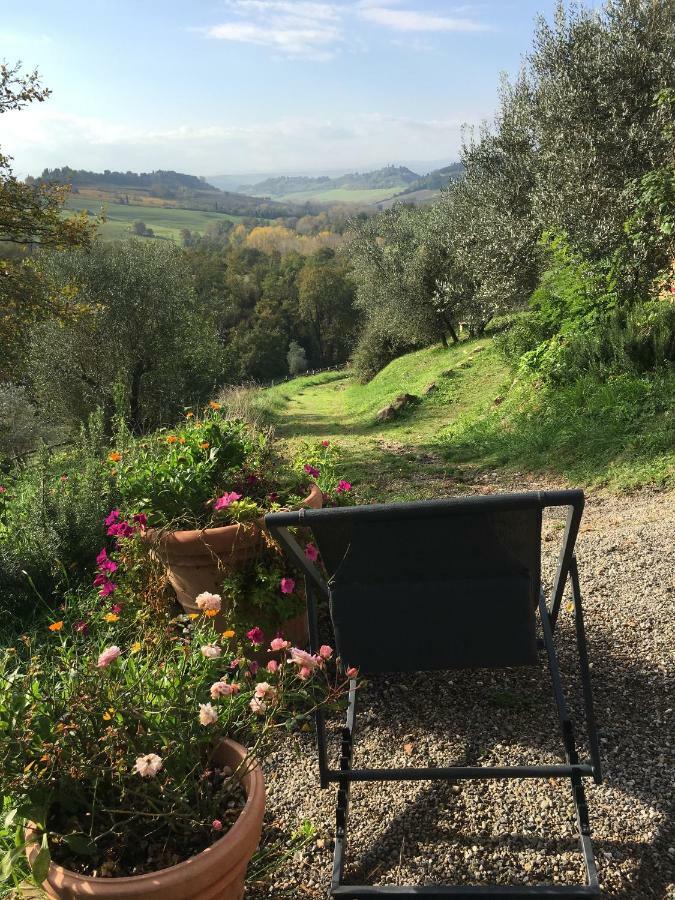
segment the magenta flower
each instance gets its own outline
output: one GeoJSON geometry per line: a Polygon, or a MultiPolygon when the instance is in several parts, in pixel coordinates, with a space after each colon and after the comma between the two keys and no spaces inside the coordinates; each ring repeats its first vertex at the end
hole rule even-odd
{"type": "Polygon", "coordinates": [[[264,640],[264,634],[259,627],[253,627],[248,633],[247,631],[247,636],[252,643],[256,645],[261,645],[264,640]]]}
{"type": "Polygon", "coordinates": [[[109,514],[104,521],[105,526],[110,526],[119,520],[121,514],[119,509],[115,508],[109,514]]]}
{"type": "Polygon", "coordinates": [[[147,515],[143,513],[138,513],[133,515],[133,521],[142,528],[146,528],[148,520],[147,519],[147,515]]]}
{"type": "Polygon", "coordinates": [[[111,646],[103,651],[98,658],[97,667],[102,668],[106,667],[116,660],[121,654],[121,649],[116,646],[111,646]]]}
{"type": "Polygon", "coordinates": [[[215,500],[214,505],[214,511],[219,511],[228,508],[232,503],[241,499],[242,495],[235,492],[227,492],[215,500]]]}
{"type": "Polygon", "coordinates": [[[87,623],[83,620],[78,620],[73,624],[73,628],[75,632],[85,635],[89,632],[89,627],[87,623]]]}
{"type": "Polygon", "coordinates": [[[114,536],[120,538],[127,538],[133,536],[134,530],[128,522],[124,521],[112,524],[108,527],[107,534],[110,536],[114,536]]]}
{"type": "Polygon", "coordinates": [[[215,819],[214,819],[212,823],[212,829],[218,831],[222,831],[223,829],[223,824],[221,820],[215,819]]]}
{"type": "Polygon", "coordinates": [[[309,464],[305,464],[303,468],[306,473],[314,478],[318,478],[319,474],[319,470],[315,467],[309,464]]]}
{"type": "Polygon", "coordinates": [[[116,584],[108,580],[106,580],[102,585],[99,591],[99,596],[106,597],[112,594],[117,588],[116,584]]]}
{"type": "Polygon", "coordinates": [[[121,613],[123,608],[121,604],[117,603],[113,603],[111,607],[111,612],[116,615],[120,614],[121,613]]]}
{"type": "Polygon", "coordinates": [[[254,474],[249,474],[246,479],[246,483],[250,486],[255,486],[258,482],[259,481],[258,477],[254,474]]]}
{"type": "Polygon", "coordinates": [[[253,677],[255,676],[260,667],[259,663],[255,661],[251,661],[248,668],[248,673],[253,677]]]}
{"type": "Polygon", "coordinates": [[[336,488],[336,493],[349,492],[352,487],[351,483],[350,483],[345,480],[340,480],[336,488]]]}
{"type": "Polygon", "coordinates": [[[321,441],[322,447],[326,448],[330,445],[330,441],[326,440],[321,441]]]}
{"type": "Polygon", "coordinates": [[[107,583],[109,579],[106,574],[100,572],[95,578],[93,582],[93,586],[101,586],[107,583]]]}
{"type": "Polygon", "coordinates": [[[278,493],[276,492],[271,492],[268,496],[268,498],[271,503],[275,503],[278,499],[278,493]]]}
{"type": "Polygon", "coordinates": [[[316,561],[319,555],[318,549],[316,547],[313,543],[308,543],[305,548],[305,557],[311,561],[316,561]]]}
{"type": "Polygon", "coordinates": [[[296,583],[294,579],[287,577],[283,577],[280,582],[280,589],[283,594],[292,594],[295,590],[296,583]]]}
{"type": "Polygon", "coordinates": [[[96,558],[97,567],[99,566],[107,560],[107,552],[104,547],[99,553],[96,558]]]}

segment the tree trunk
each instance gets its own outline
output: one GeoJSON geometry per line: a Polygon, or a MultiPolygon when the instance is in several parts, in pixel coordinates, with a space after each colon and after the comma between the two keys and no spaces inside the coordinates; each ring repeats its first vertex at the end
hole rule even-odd
{"type": "Polygon", "coordinates": [[[442,332],[441,335],[441,339],[442,345],[444,349],[448,349],[448,345],[447,338],[444,332],[442,332]]]}
{"type": "Polygon", "coordinates": [[[138,361],[135,366],[132,373],[130,397],[130,424],[132,431],[136,434],[141,434],[140,408],[141,379],[148,369],[144,362],[138,361]]]}
{"type": "Polygon", "coordinates": [[[456,344],[460,341],[455,330],[451,323],[447,323],[447,326],[451,337],[454,344],[456,344]]]}

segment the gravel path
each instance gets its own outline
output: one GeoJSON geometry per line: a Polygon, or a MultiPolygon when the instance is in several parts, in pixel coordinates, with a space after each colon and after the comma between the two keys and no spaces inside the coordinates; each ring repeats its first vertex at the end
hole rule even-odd
{"type": "MultiPolygon", "coordinates": [[[[675,494],[645,490],[630,496],[590,495],[577,547],[605,777],[602,787],[586,781],[594,843],[604,896],[622,898],[675,898],[675,868],[673,688],[675,580],[674,576],[675,494]]],[[[347,881],[378,884],[578,882],[584,878],[568,785],[563,782],[487,782],[448,784],[426,782],[352,785],[347,881]]],[[[547,669],[439,673],[371,681],[360,695],[354,765],[516,764],[520,762],[561,762],[561,746],[547,669]]],[[[285,839],[306,819],[316,827],[315,839],[266,880],[248,886],[248,900],[267,898],[323,898],[328,897],[336,788],[319,789],[313,734],[302,734],[289,741],[265,766],[268,791],[266,834],[285,839]]],[[[568,673],[568,696],[582,737],[574,632],[570,617],[563,612],[557,638],[563,672],[568,673]]],[[[562,518],[552,515],[544,524],[545,572],[554,568],[562,528],[562,518]]],[[[518,489],[551,487],[519,481],[518,489]]],[[[486,493],[492,489],[479,483],[472,488],[486,493]]]]}

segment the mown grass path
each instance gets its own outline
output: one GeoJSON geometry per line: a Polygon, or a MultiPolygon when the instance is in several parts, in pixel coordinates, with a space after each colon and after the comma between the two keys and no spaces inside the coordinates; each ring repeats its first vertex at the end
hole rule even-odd
{"type": "Polygon", "coordinates": [[[466,467],[448,464],[438,452],[438,442],[447,428],[462,416],[473,415],[492,406],[507,375],[504,365],[498,359],[489,340],[464,341],[451,348],[433,347],[409,354],[394,361],[365,386],[355,383],[348,373],[328,373],[300,378],[265,391],[265,401],[274,414],[279,435],[293,446],[304,440],[325,439],[339,442],[344,454],[345,477],[353,479],[363,499],[408,499],[444,496],[470,477],[466,467]],[[377,423],[377,412],[403,392],[420,398],[395,421],[377,423]]]}

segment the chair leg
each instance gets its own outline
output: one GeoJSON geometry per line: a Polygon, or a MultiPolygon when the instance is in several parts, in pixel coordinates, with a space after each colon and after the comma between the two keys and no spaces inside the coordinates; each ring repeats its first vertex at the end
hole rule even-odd
{"type": "MultiPolygon", "coordinates": [[[[336,832],[331,889],[339,887],[342,881],[347,837],[347,825],[349,801],[350,781],[346,778],[338,780],[338,789],[336,813],[336,832]]],[[[348,772],[351,768],[356,709],[356,680],[351,678],[349,692],[347,718],[346,724],[342,731],[341,752],[339,766],[341,771],[348,772]]]]}

